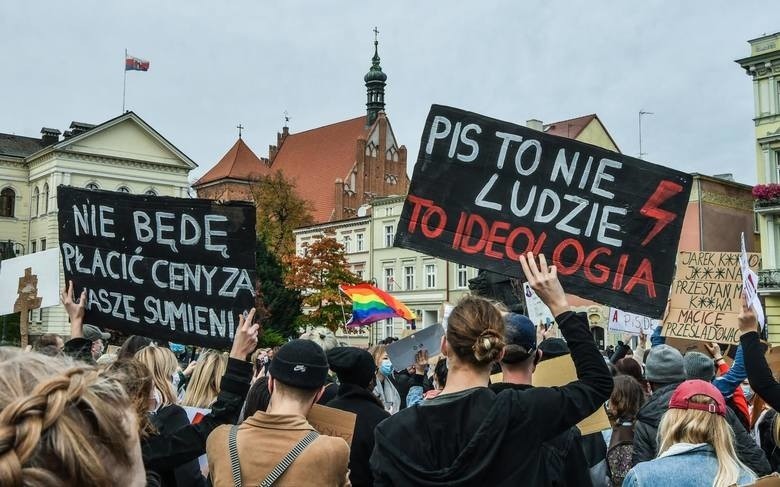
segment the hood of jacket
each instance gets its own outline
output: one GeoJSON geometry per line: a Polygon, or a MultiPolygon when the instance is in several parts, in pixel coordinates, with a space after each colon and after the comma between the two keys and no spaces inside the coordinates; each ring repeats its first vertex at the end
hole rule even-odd
{"type": "MultiPolygon", "coordinates": [[[[375,454],[379,453],[384,461],[389,462],[388,468],[397,473],[398,485],[438,486],[442,485],[457,486],[474,485],[489,476],[494,460],[506,447],[513,410],[511,396],[506,394],[495,394],[486,387],[470,393],[468,398],[458,399],[458,407],[447,407],[446,416],[442,407],[433,405],[418,405],[404,410],[393,417],[394,421],[381,423],[376,430],[375,454]],[[396,444],[385,436],[387,427],[393,427],[392,438],[438,438],[438,444],[434,449],[426,441],[410,441],[403,444],[396,444]],[[478,418],[469,414],[469,410],[486,410],[488,412],[478,418]],[[477,429],[469,437],[464,426],[468,422],[477,429]]],[[[439,396],[435,401],[443,399],[447,396],[439,396]]]]}
{"type": "Polygon", "coordinates": [[[668,410],[669,402],[674,391],[678,387],[680,383],[674,383],[662,387],[653,392],[646,402],[639,411],[637,415],[637,421],[657,428],[664,413],[668,410]]]}

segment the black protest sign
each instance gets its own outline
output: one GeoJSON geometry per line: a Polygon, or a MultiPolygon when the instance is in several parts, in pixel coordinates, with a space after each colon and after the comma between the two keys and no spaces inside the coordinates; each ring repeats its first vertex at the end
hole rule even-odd
{"type": "Polygon", "coordinates": [[[238,315],[253,307],[255,292],[255,209],[249,203],[220,203],[210,200],[162,197],[88,190],[59,186],[57,194],[60,249],[66,281],[73,279],[76,297],[85,288],[87,292],[85,321],[99,326],[179,343],[218,348],[229,347],[238,327],[238,315]]]}
{"type": "Polygon", "coordinates": [[[678,242],[691,187],[691,175],[566,138],[559,137],[454,108],[434,105],[428,115],[410,188],[396,234],[395,245],[517,278],[523,275],[517,259],[526,252],[541,253],[554,262],[566,291],[622,310],[654,318],[662,317],[672,281],[678,242]]]}

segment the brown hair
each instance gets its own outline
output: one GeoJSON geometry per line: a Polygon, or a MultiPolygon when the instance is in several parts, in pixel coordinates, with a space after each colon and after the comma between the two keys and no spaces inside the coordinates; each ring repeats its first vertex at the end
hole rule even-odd
{"type": "Polygon", "coordinates": [[[458,358],[476,366],[485,366],[498,359],[505,345],[504,338],[504,321],[498,309],[487,300],[476,296],[467,295],[459,301],[458,305],[453,309],[448,319],[446,337],[448,345],[458,358]]]}
{"type": "Polygon", "coordinates": [[[139,479],[130,474],[134,465],[133,446],[140,456],[138,438],[128,425],[135,427],[128,415],[127,398],[120,384],[111,378],[102,377],[94,367],[33,353],[9,353],[5,351],[3,360],[0,364],[0,486],[84,485],[97,486],[115,486],[121,477],[123,483],[139,479]]]}
{"type": "Polygon", "coordinates": [[[157,431],[151,421],[148,413],[154,386],[151,373],[146,365],[135,359],[130,358],[116,361],[107,367],[105,374],[117,380],[124,388],[129,398],[130,403],[136,415],[140,437],[145,438],[157,431]]]}
{"type": "Polygon", "coordinates": [[[641,384],[633,377],[629,375],[619,375],[614,378],[614,387],[609,402],[610,413],[618,420],[628,420],[633,421],[636,417],[639,410],[643,404],[645,399],[643,390],[641,384]]]}

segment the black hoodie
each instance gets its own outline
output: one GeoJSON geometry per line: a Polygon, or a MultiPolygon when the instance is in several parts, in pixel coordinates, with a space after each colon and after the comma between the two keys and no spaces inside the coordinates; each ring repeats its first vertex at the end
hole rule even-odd
{"type": "Polygon", "coordinates": [[[612,378],[592,338],[584,315],[567,312],[557,317],[556,321],[568,342],[579,380],[562,387],[543,387],[524,390],[506,390],[497,394],[484,386],[438,397],[401,411],[378,425],[375,434],[375,447],[370,460],[376,486],[395,485],[439,486],[496,485],[549,485],[542,472],[543,452],[541,444],[567,430],[594,412],[609,398],[612,387],[612,378]]]}

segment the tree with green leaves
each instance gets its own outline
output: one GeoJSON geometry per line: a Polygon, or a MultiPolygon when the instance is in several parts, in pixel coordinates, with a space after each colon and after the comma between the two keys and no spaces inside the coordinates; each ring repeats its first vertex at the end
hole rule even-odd
{"type": "Polygon", "coordinates": [[[303,256],[293,255],[289,260],[289,269],[286,277],[288,286],[301,292],[305,306],[312,308],[311,312],[300,317],[299,323],[306,326],[325,326],[335,332],[344,323],[345,317],[351,315],[351,305],[339,291],[340,284],[355,284],[361,281],[350,269],[343,245],[331,237],[325,237],[308,244],[303,245],[303,256]]]}
{"type": "Polygon", "coordinates": [[[258,238],[256,249],[256,263],[258,283],[256,288],[257,294],[256,307],[260,306],[263,310],[260,321],[263,327],[264,333],[273,332],[284,339],[297,337],[299,333],[296,321],[301,314],[302,297],[299,292],[286,286],[283,267],[275,255],[271,253],[263,240],[258,238]]]}

